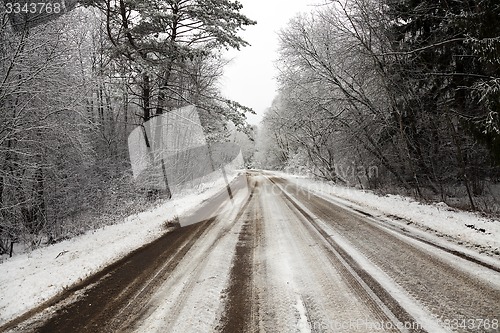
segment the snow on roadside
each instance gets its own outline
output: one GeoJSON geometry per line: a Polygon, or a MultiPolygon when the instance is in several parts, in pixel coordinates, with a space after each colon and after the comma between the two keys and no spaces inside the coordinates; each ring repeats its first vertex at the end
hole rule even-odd
{"type": "MultiPolygon", "coordinates": [[[[65,241],[8,259],[0,264],[0,325],[33,308],[56,295],[65,288],[69,287],[95,273],[134,250],[156,239],[165,233],[164,223],[172,219],[195,209],[201,204],[225,187],[225,182],[221,177],[209,187],[198,189],[198,193],[184,194],[147,211],[130,216],[121,223],[86,232],[82,235],[65,241]]],[[[231,179],[237,175],[233,173],[231,179]]]]}
{"type": "Polygon", "coordinates": [[[482,217],[474,213],[456,210],[448,206],[444,203],[428,204],[421,203],[411,198],[398,195],[389,195],[381,196],[369,191],[330,184],[323,181],[308,178],[279,172],[272,173],[289,180],[311,191],[330,196],[335,200],[350,206],[359,205],[362,210],[378,215],[383,215],[390,218],[402,219],[410,221],[420,229],[433,231],[450,237],[456,242],[478,247],[487,252],[500,255],[500,221],[482,217]]]}

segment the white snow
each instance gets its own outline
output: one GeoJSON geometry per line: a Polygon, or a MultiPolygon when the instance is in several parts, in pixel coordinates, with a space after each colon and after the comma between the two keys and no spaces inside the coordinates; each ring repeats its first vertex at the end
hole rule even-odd
{"type": "Polygon", "coordinates": [[[235,220],[240,208],[248,197],[248,191],[244,189],[235,195],[233,205],[226,205],[219,213],[216,223],[212,224],[209,230],[201,236],[170,275],[169,279],[162,283],[148,302],[147,311],[140,322],[133,328],[133,332],[165,332],[167,326],[169,332],[212,332],[217,325],[225,304],[220,301],[229,280],[234,252],[227,249],[235,249],[238,241],[243,219],[235,220]]]}
{"type": "Polygon", "coordinates": [[[305,305],[304,304],[301,297],[297,294],[296,296],[297,300],[296,307],[297,311],[299,314],[299,321],[297,325],[298,330],[299,328],[300,333],[310,333],[311,331],[307,318],[305,305]]]}
{"type": "MultiPolygon", "coordinates": [[[[213,196],[227,185],[221,178],[212,183],[210,187],[202,189],[198,188],[196,193],[186,194],[160,204],[155,208],[126,218],[122,223],[87,232],[80,236],[46,247],[8,259],[0,264],[0,325],[18,316],[60,293],[63,289],[72,286],[143,245],[156,239],[166,232],[164,223],[176,217],[189,212],[199,207],[202,202],[213,196]]],[[[232,173],[230,180],[237,175],[232,173]]]]}
{"type": "MultiPolygon", "coordinates": [[[[447,326],[441,326],[438,320],[405,290],[380,268],[373,263],[330,225],[324,222],[299,201],[294,202],[305,212],[342,248],[367,272],[378,281],[385,290],[390,290],[392,297],[416,320],[412,322],[401,322],[391,313],[386,312],[392,323],[402,331],[406,331],[410,327],[420,327],[429,332],[452,332],[447,326]]],[[[481,267],[461,258],[444,251],[438,251],[440,257],[467,272],[471,275],[497,289],[499,288],[498,274],[487,268],[481,267]]],[[[286,178],[292,182],[302,186],[308,190],[320,192],[320,195],[328,200],[328,196],[336,203],[341,199],[323,193],[329,193],[338,186],[301,177],[279,173],[280,177],[286,178]]],[[[355,198],[359,206],[353,207],[352,202],[343,200],[343,205],[357,209],[361,208],[365,211],[374,212],[375,207],[364,206],[363,195],[356,196],[357,192],[363,194],[372,194],[368,192],[354,189],[350,192],[350,199],[355,198]]],[[[435,248],[428,244],[422,243],[389,229],[386,231],[401,239],[413,243],[416,247],[420,247],[431,253],[437,254],[435,248]]],[[[357,280],[374,300],[378,300],[379,307],[391,312],[372,290],[367,286],[362,279],[357,280]]],[[[484,261],[489,262],[498,267],[500,262],[493,258],[480,257],[484,261]]],[[[291,194],[297,189],[287,188],[285,184],[278,186],[291,194]]],[[[472,221],[479,218],[471,213],[468,221],[472,221]]],[[[444,214],[434,214],[438,220],[447,216],[444,214]]],[[[347,269],[355,276],[359,276],[346,264],[347,269]]],[[[338,187],[336,194],[341,193],[341,189],[352,190],[338,187]]],[[[431,213],[434,205],[426,205],[431,213]]],[[[433,240],[437,243],[443,244],[443,240],[433,240]]],[[[471,255],[470,251],[460,249],[461,251],[471,255]]],[[[400,212],[406,212],[400,204],[400,212]]],[[[392,202],[395,206],[399,203],[393,199],[392,202]]],[[[376,207],[386,207],[386,203],[376,207]]],[[[405,202],[409,198],[400,198],[405,202]]],[[[339,256],[339,260],[343,262],[343,258],[339,256]]],[[[398,211],[394,209],[391,214],[398,211]]],[[[380,198],[382,202],[385,197],[380,198]]]]}
{"type": "Polygon", "coordinates": [[[377,323],[380,317],[360,298],[353,293],[352,288],[336,261],[332,260],[322,241],[322,237],[309,229],[302,213],[287,205],[282,196],[276,195],[280,188],[267,182],[258,187],[260,199],[263,228],[263,237],[257,252],[258,265],[254,277],[259,306],[261,326],[260,331],[275,331],[278,326],[282,332],[298,332],[302,333],[314,331],[355,332],[372,332],[381,330],[371,329],[371,323],[377,323]]]}
{"type": "MultiPolygon", "coordinates": [[[[201,190],[197,193],[185,194],[181,197],[163,203],[148,211],[131,216],[119,224],[95,230],[69,240],[8,259],[0,264],[0,325],[33,308],[56,295],[64,289],[99,271],[106,266],[145,244],[150,242],[162,235],[165,231],[163,226],[166,221],[195,209],[206,200],[225,187],[225,182],[220,178],[211,188],[201,190]]],[[[500,253],[500,222],[484,218],[472,213],[453,210],[443,204],[428,205],[420,203],[410,198],[395,195],[379,196],[371,192],[337,186],[301,177],[278,173],[278,174],[301,186],[353,208],[359,208],[378,217],[394,216],[412,222],[421,229],[429,228],[443,234],[448,235],[460,243],[476,244],[500,253]],[[483,233],[465,226],[473,225],[478,229],[485,229],[483,233]]]]}
{"type": "Polygon", "coordinates": [[[456,243],[476,248],[481,252],[485,251],[490,254],[500,255],[500,221],[482,217],[478,214],[454,209],[444,203],[428,204],[421,203],[411,198],[398,195],[389,195],[381,196],[369,191],[346,187],[304,177],[277,172],[272,172],[308,190],[321,195],[340,204],[369,213],[376,217],[389,218],[397,222],[404,223],[406,229],[412,229],[412,225],[420,229],[443,236],[447,236],[456,243]],[[407,226],[408,222],[413,224],[407,226]],[[476,228],[467,227],[467,225],[476,228]]]}

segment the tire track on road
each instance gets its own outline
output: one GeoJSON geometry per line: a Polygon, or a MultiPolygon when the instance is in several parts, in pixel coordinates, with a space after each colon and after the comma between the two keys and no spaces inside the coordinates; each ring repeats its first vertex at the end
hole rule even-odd
{"type": "MultiPolygon", "coordinates": [[[[258,234],[258,226],[263,222],[260,213],[259,199],[254,196],[252,191],[248,207],[245,207],[245,213],[242,217],[244,220],[242,228],[240,232],[235,254],[232,265],[230,276],[230,281],[225,294],[225,307],[223,315],[220,321],[219,332],[225,333],[242,332],[253,332],[258,330],[258,303],[254,286],[254,258],[258,234]]],[[[257,182],[254,189],[258,191],[259,183],[257,182]]]]}
{"type": "MultiPolygon", "coordinates": [[[[353,273],[344,268],[339,260],[331,255],[331,245],[322,243],[324,239],[310,224],[301,212],[283,197],[272,190],[276,186],[261,176],[257,176],[261,184],[261,191],[256,191],[257,200],[252,200],[244,217],[244,226],[239,236],[239,245],[233,261],[230,284],[228,290],[225,307],[218,329],[219,332],[350,332],[373,332],[369,325],[374,323],[399,321],[385,307],[373,301],[373,295],[369,294],[359,281],[353,278],[353,273]],[[368,322],[363,326],[363,320],[368,322]]],[[[388,328],[384,332],[399,332],[399,330],[388,328]]]]}
{"type": "Polygon", "coordinates": [[[229,266],[237,239],[243,224],[239,220],[246,210],[254,192],[254,186],[250,186],[250,193],[242,197],[246,202],[241,202],[238,206],[234,206],[235,202],[226,202],[231,208],[218,215],[217,220],[213,228],[202,236],[189,254],[184,257],[183,262],[171,275],[158,290],[157,294],[152,296],[141,315],[135,320],[132,331],[143,332],[162,332],[166,330],[170,332],[185,332],[186,325],[193,325],[190,329],[194,331],[212,326],[213,316],[217,317],[218,304],[222,290],[228,276],[229,266]]]}
{"type": "MultiPolygon", "coordinates": [[[[477,263],[457,256],[455,260],[449,261],[452,256],[448,251],[441,254],[438,249],[427,248],[411,237],[388,228],[384,225],[378,225],[373,219],[368,220],[336,206],[323,198],[278,178],[273,178],[274,182],[286,186],[299,203],[312,212],[314,224],[324,231],[323,236],[334,242],[336,238],[343,238],[363,256],[386,274],[394,283],[403,288],[411,298],[433,317],[448,321],[479,320],[498,320],[500,313],[500,291],[499,284],[474,272],[474,268],[465,268],[460,266],[460,262],[473,266],[477,263]]],[[[482,271],[489,276],[496,273],[480,266],[475,266],[477,271],[482,271]]],[[[492,332],[499,331],[477,326],[474,332],[492,332]]],[[[467,328],[457,328],[456,331],[467,332],[467,328]]]]}
{"type": "MultiPolygon", "coordinates": [[[[13,332],[48,332],[52,333],[61,332],[108,332],[129,330],[134,323],[144,314],[147,302],[160,286],[171,274],[200,238],[211,230],[220,211],[220,205],[226,203],[223,199],[225,193],[214,195],[211,201],[201,205],[198,210],[215,215],[209,219],[168,232],[156,240],[136,250],[64,292],[59,296],[11,322],[3,326],[0,330],[9,330],[13,332]],[[207,204],[212,206],[207,209],[207,204]]],[[[224,232],[230,232],[226,227],[219,236],[223,237],[224,232]]],[[[214,241],[210,249],[217,245],[214,241]]]]}
{"type": "MultiPolygon", "coordinates": [[[[327,252],[332,263],[339,271],[359,297],[377,314],[382,322],[391,323],[396,327],[404,326],[404,323],[411,323],[416,321],[399,303],[386,289],[382,287],[378,281],[367,272],[340,246],[331,237],[327,232],[320,227],[315,218],[305,211],[303,207],[280,187],[272,178],[268,178],[270,182],[274,184],[280,190],[280,194],[285,200],[301,217],[301,221],[305,220],[309,222],[305,224],[312,233],[320,237],[324,242],[323,247],[327,252]]],[[[405,329],[393,331],[400,332],[409,332],[422,333],[426,332],[423,328],[418,327],[410,330],[405,329]]]]}
{"type": "MultiPolygon", "coordinates": [[[[182,229],[178,229],[168,233],[157,240],[133,252],[83,283],[81,287],[96,284],[75,302],[57,310],[55,315],[35,330],[40,333],[70,332],[89,333],[101,332],[106,324],[112,320],[122,308],[126,307],[129,300],[145,281],[150,281],[159,269],[162,273],[160,277],[173,270],[196,241],[198,237],[208,229],[215,219],[215,218],[182,229]]],[[[80,288],[76,288],[66,293],[68,296],[80,288]]],[[[149,286],[148,291],[152,292],[151,288],[155,287],[154,283],[149,286]]]]}

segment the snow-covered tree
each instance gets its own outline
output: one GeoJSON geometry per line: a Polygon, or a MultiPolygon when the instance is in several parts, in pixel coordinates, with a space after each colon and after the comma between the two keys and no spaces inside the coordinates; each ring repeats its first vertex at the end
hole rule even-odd
{"type": "MultiPolygon", "coordinates": [[[[106,29],[114,56],[129,62],[131,68],[138,75],[142,94],[143,116],[145,122],[154,114],[161,114],[166,109],[186,103],[186,99],[179,87],[179,77],[183,75],[183,71],[193,63],[213,55],[216,50],[222,48],[239,48],[248,45],[237,33],[245,27],[256,23],[240,13],[242,6],[239,2],[226,0],[90,0],[86,4],[100,9],[106,17],[106,29]]],[[[240,115],[249,110],[240,107],[240,115]]]]}

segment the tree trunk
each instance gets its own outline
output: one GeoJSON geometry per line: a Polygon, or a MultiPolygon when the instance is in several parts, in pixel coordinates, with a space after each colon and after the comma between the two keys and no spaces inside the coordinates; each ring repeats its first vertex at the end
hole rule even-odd
{"type": "Polygon", "coordinates": [[[143,111],[143,121],[146,122],[151,118],[150,111],[150,103],[151,95],[150,80],[149,76],[146,74],[144,74],[143,77],[142,91],[143,111]]]}
{"type": "Polygon", "coordinates": [[[457,150],[457,156],[456,154],[457,161],[459,165],[460,171],[460,175],[462,176],[472,210],[476,210],[476,207],[473,198],[467,173],[466,166],[461,146],[459,141],[458,134],[449,114],[446,112],[447,117],[450,130],[453,140],[457,150]]]}

